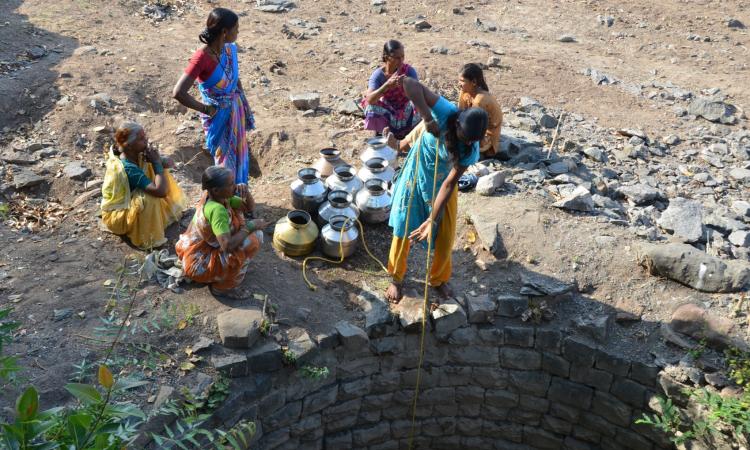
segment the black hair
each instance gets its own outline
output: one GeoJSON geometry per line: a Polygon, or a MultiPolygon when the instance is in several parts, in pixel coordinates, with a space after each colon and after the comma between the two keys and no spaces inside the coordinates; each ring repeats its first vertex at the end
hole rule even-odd
{"type": "Polygon", "coordinates": [[[486,132],[489,120],[487,113],[479,108],[471,108],[467,110],[460,110],[454,113],[449,116],[446,123],[445,146],[454,164],[458,162],[471,147],[463,143],[459,140],[457,131],[463,122],[463,132],[483,136],[486,132]]]}
{"type": "Polygon", "coordinates": [[[382,57],[382,61],[385,62],[389,56],[390,56],[396,51],[405,47],[400,42],[396,40],[388,40],[383,47],[382,57]]]}
{"type": "Polygon", "coordinates": [[[457,135],[458,119],[460,111],[458,111],[449,116],[446,122],[445,145],[446,150],[448,151],[454,164],[462,157],[459,147],[460,142],[457,135]]]}
{"type": "Polygon", "coordinates": [[[482,89],[489,92],[489,89],[486,82],[484,77],[482,68],[478,64],[472,63],[468,63],[463,66],[461,70],[460,75],[466,80],[470,81],[474,83],[482,89]]]}
{"type": "Polygon", "coordinates": [[[231,175],[231,171],[223,166],[217,166],[210,166],[202,173],[201,181],[202,189],[208,190],[225,187],[231,175]]]}
{"type": "Polygon", "coordinates": [[[232,29],[237,23],[239,19],[238,15],[229,9],[223,8],[216,8],[211,11],[206,22],[206,27],[199,36],[199,40],[206,45],[210,44],[216,40],[224,30],[232,29]]]}

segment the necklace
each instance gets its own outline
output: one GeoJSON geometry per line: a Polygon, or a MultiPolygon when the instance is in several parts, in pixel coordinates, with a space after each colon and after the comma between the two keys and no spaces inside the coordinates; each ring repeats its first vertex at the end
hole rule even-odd
{"type": "Polygon", "coordinates": [[[221,65],[223,71],[226,73],[226,67],[222,64],[221,59],[221,54],[215,51],[212,47],[208,46],[207,45],[208,48],[211,52],[217,59],[217,63],[220,65],[221,65]]]}

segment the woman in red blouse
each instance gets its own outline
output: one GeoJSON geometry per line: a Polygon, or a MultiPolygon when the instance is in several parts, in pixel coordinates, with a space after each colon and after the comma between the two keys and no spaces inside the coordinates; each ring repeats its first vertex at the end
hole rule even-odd
{"type": "Polygon", "coordinates": [[[226,167],[232,171],[238,184],[246,184],[249,176],[249,148],[246,137],[246,130],[254,129],[254,118],[245,96],[239,76],[237,48],[235,43],[239,32],[238,16],[233,12],[224,8],[215,8],[208,16],[206,27],[198,38],[205,45],[194,53],[182,76],[173,89],[173,97],[183,105],[200,113],[206,137],[206,145],[214,158],[215,164],[226,167]],[[197,79],[202,102],[187,93],[197,79]]]}

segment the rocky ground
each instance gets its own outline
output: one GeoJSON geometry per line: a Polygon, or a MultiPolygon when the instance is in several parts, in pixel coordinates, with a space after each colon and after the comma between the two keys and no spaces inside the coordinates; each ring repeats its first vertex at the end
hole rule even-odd
{"type": "MultiPolygon", "coordinates": [[[[674,365],[694,343],[683,335],[699,336],[694,327],[662,327],[671,321],[715,325],[721,345],[741,345],[748,332],[746,295],[750,268],[750,137],[745,110],[750,101],[748,6],[740,2],[678,1],[651,2],[523,1],[349,2],[303,0],[289,8],[235,1],[221,3],[240,13],[241,72],[259,128],[250,138],[257,170],[252,184],[263,217],[276,221],[290,208],[289,186],[297,170],[314,162],[319,148],[335,144],[346,160],[357,163],[366,136],[355,104],[379,58],[379,46],[390,36],[405,42],[407,58],[427,84],[455,101],[458,68],[469,60],[486,64],[488,83],[506,110],[500,158],[471,168],[482,177],[475,192],[460,195],[462,219],[455,251],[455,288],[465,303],[487,296],[509,315],[575,323],[603,345],[614,346],[634,357],[674,365]],[[317,107],[297,109],[289,95],[317,93],[317,107]],[[696,253],[684,247],[644,245],[686,242],[696,253]],[[684,303],[698,304],[703,314],[687,307],[674,312],[684,303]]],[[[103,164],[112,126],[127,116],[144,124],[151,140],[178,161],[177,178],[191,199],[199,195],[198,177],[211,160],[202,153],[199,119],[169,98],[172,87],[197,43],[197,35],[213,2],[194,0],[148,3],[138,0],[120,0],[104,8],[92,1],[11,0],[0,5],[0,104],[0,152],[3,226],[0,230],[0,297],[22,326],[9,350],[20,357],[26,379],[40,387],[49,406],[67,400],[60,386],[82,374],[73,366],[98,361],[102,334],[124,320],[128,300],[112,294],[128,255],[145,256],[99,228],[97,214],[103,164]]],[[[302,330],[314,337],[342,319],[364,324],[368,314],[360,298],[379,294],[388,281],[361,251],[341,267],[313,263],[312,277],[321,288],[310,292],[302,281],[300,260],[281,257],[267,246],[253,262],[244,286],[259,295],[237,304],[221,303],[200,286],[188,286],[178,294],[152,283],[141,289],[127,326],[132,345],[153,345],[157,350],[118,360],[116,368],[154,382],[137,395],[141,402],[153,401],[159,390],[213,374],[209,356],[221,354],[216,317],[228,310],[260,308],[266,297],[276,311],[271,332],[284,346],[302,330]],[[203,348],[201,360],[182,350],[203,348]]],[[[366,240],[379,259],[386,259],[387,227],[367,229],[366,240]]],[[[409,275],[418,289],[423,252],[415,251],[409,275]]],[[[172,246],[188,216],[169,230],[172,246]]],[[[12,403],[14,388],[2,396],[4,406],[12,403]]]]}

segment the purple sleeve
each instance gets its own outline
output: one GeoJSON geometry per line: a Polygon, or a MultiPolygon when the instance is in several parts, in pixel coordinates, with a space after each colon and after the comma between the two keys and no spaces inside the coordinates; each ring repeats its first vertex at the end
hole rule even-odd
{"type": "Polygon", "coordinates": [[[369,80],[368,85],[369,90],[375,90],[379,88],[384,84],[386,80],[382,68],[378,68],[378,69],[374,71],[369,80]]]}
{"type": "Polygon", "coordinates": [[[414,67],[410,66],[408,70],[406,75],[411,78],[412,78],[418,81],[419,79],[416,70],[415,71],[414,67]]]}

